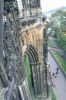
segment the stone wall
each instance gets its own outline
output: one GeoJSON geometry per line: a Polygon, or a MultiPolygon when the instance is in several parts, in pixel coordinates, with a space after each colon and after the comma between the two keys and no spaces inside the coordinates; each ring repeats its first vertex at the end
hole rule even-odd
{"type": "Polygon", "coordinates": [[[47,92],[46,87],[46,74],[45,76],[46,72],[45,74],[45,68],[46,66],[44,60],[44,50],[43,52],[44,48],[44,40],[45,42],[43,35],[44,37],[44,26],[42,25],[37,25],[36,27],[28,28],[27,30],[23,31],[20,37],[21,41],[21,44],[23,44],[22,50],[23,54],[23,56],[26,54],[28,46],[31,45],[34,47],[37,52],[39,60],[37,64],[37,61],[35,65],[35,63],[31,64],[32,69],[33,73],[34,84],[35,92],[36,94],[43,95],[45,98],[47,94],[46,90],[47,92]]]}

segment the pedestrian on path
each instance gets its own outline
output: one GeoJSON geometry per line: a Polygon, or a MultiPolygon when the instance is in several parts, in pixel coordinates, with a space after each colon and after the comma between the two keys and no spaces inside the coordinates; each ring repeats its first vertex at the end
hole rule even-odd
{"type": "Polygon", "coordinates": [[[55,82],[53,77],[52,80],[52,86],[55,87],[55,82]]]}
{"type": "Polygon", "coordinates": [[[58,72],[59,68],[57,67],[56,71],[56,75],[55,78],[58,74],[58,72]]]}
{"type": "Polygon", "coordinates": [[[57,75],[58,73],[59,68],[57,66],[57,75]]]}
{"type": "Polygon", "coordinates": [[[54,78],[52,78],[51,73],[50,71],[49,74],[49,79],[51,82],[51,84],[54,88],[55,86],[54,78]]]}
{"type": "Polygon", "coordinates": [[[51,82],[52,85],[52,79],[51,72],[49,72],[49,79],[51,82]]]}
{"type": "Polygon", "coordinates": [[[56,74],[52,73],[53,77],[54,77],[54,75],[56,74]]]}

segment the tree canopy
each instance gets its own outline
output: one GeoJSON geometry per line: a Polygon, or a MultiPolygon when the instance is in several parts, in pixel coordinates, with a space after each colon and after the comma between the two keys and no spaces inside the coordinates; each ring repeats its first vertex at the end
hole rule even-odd
{"type": "Polygon", "coordinates": [[[66,11],[62,10],[58,10],[54,13],[53,13],[49,19],[49,22],[47,22],[47,27],[46,25],[47,31],[50,27],[51,33],[52,34],[56,35],[54,34],[59,35],[57,34],[66,32],[66,11]]]}
{"type": "Polygon", "coordinates": [[[66,43],[66,10],[57,10],[56,12],[55,10],[55,14],[54,12],[49,19],[49,21],[47,21],[46,28],[47,33],[53,36],[54,36],[54,37],[61,45],[65,45],[66,43]]]}

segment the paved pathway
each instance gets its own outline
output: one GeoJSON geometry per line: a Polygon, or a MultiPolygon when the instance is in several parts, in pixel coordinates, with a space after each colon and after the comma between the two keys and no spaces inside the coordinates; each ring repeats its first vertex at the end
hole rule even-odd
{"type": "MultiPolygon", "coordinates": [[[[54,77],[54,82],[56,86],[55,85],[54,90],[57,100],[66,100],[66,81],[60,69],[59,68],[59,73],[55,79],[54,77]]],[[[52,74],[54,72],[55,74],[56,70],[56,69],[58,66],[54,59],[53,58],[49,52],[48,54],[48,58],[50,59],[48,59],[50,64],[50,68],[49,69],[51,72],[52,74]]]]}

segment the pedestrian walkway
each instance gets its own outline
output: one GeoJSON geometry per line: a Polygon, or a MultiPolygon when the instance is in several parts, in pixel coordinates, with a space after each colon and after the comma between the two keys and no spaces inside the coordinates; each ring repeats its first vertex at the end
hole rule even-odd
{"type": "MultiPolygon", "coordinates": [[[[60,69],[59,68],[59,72],[56,78],[54,78],[55,86],[53,89],[54,89],[54,92],[56,96],[57,100],[66,100],[66,81],[60,69]]],[[[50,64],[50,68],[48,69],[51,71],[51,75],[53,73],[56,73],[56,70],[58,66],[57,64],[50,53],[49,51],[48,55],[48,59],[50,64]]]]}

